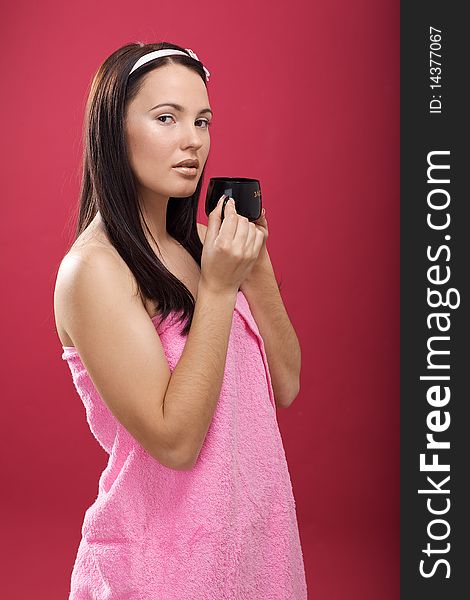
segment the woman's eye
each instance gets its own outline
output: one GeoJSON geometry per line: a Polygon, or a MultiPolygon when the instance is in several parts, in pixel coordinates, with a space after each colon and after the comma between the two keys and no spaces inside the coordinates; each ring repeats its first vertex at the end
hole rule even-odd
{"type": "Polygon", "coordinates": [[[156,119],[160,119],[173,118],[169,115],[162,115],[164,116],[160,116],[156,119]]]}
{"type": "Polygon", "coordinates": [[[200,119],[197,121],[201,121],[205,123],[207,125],[203,128],[207,128],[210,127],[211,123],[211,122],[206,119],[200,119]]]}
{"type": "MultiPolygon", "coordinates": [[[[199,119],[195,122],[201,122],[205,123],[205,127],[201,127],[204,129],[208,128],[211,124],[211,122],[206,119],[199,119]]],[[[157,117],[158,120],[162,119],[173,118],[171,115],[164,115],[157,117]]]]}

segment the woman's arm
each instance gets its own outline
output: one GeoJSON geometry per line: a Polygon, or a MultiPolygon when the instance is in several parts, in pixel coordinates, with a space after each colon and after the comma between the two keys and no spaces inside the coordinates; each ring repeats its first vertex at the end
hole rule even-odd
{"type": "Polygon", "coordinates": [[[288,408],[300,391],[301,350],[299,342],[282,300],[271,261],[266,248],[264,248],[248,278],[244,280],[240,288],[247,299],[263,340],[268,361],[276,404],[279,407],[288,408]]]}
{"type": "MultiPolygon", "coordinates": [[[[288,316],[281,297],[270,258],[265,246],[261,252],[255,265],[248,278],[244,280],[240,288],[247,299],[252,313],[264,342],[276,405],[285,408],[290,406],[300,390],[301,349],[297,336],[288,316]]],[[[198,223],[198,228],[202,243],[204,240],[206,226],[198,223]]]]}

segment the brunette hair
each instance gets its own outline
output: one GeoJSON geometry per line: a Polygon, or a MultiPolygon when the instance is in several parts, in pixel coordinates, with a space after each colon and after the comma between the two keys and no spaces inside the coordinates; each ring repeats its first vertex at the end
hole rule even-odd
{"type": "MultiPolygon", "coordinates": [[[[148,72],[168,64],[181,64],[199,74],[206,84],[204,66],[191,56],[175,55],[161,57],[150,61],[129,75],[131,68],[140,57],[151,51],[168,48],[186,51],[181,46],[166,42],[147,44],[137,42],[124,45],[109,56],[98,69],[92,81],[86,105],[83,133],[83,159],[77,224],[73,243],[89,224],[99,210],[107,236],[135,277],[141,298],[153,301],[162,321],[173,311],[181,313],[178,321],[187,320],[180,335],[188,335],[193,316],[195,301],[189,289],[165,267],[151,247],[144,233],[140,217],[141,213],[136,185],[129,159],[125,139],[124,120],[128,104],[138,93],[148,72]]],[[[194,194],[186,198],[169,198],[167,209],[166,226],[167,232],[184,247],[201,268],[202,245],[197,229],[197,212],[200,193],[204,177],[204,167],[194,194]]]]}

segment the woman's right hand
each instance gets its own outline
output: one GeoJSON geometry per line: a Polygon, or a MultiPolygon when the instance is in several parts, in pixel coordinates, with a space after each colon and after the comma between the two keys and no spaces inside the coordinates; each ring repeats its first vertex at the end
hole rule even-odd
{"type": "Polygon", "coordinates": [[[209,215],[201,259],[201,283],[207,287],[217,292],[233,291],[237,292],[242,282],[249,274],[258,257],[264,238],[263,233],[247,218],[237,214],[233,200],[229,200],[225,205],[223,222],[221,218],[222,206],[225,195],[223,195],[209,215]]]}

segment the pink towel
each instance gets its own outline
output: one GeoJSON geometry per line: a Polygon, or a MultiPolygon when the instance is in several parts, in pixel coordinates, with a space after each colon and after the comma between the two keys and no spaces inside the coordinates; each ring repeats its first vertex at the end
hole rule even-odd
{"type": "MultiPolygon", "coordinates": [[[[88,423],[95,438],[109,455],[109,461],[99,480],[97,498],[85,512],[80,542],[72,573],[69,600],[306,600],[307,589],[292,486],[278,424],[272,387],[263,341],[244,294],[239,290],[234,312],[220,397],[197,462],[191,471],[178,471],[165,467],[147,453],[110,412],[96,390],[75,348],[63,347],[62,358],[68,362],[76,389],[84,404],[88,423]]],[[[180,357],[187,339],[178,335],[181,326],[171,314],[160,326],[154,321],[172,372],[180,357]]]]}

